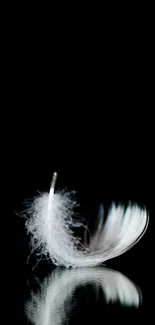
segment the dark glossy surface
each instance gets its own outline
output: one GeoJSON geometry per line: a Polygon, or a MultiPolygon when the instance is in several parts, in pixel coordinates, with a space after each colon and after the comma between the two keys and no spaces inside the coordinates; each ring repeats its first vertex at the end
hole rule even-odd
{"type": "Polygon", "coordinates": [[[120,272],[126,276],[139,287],[142,293],[143,301],[138,308],[122,306],[118,300],[112,303],[107,304],[105,294],[100,287],[91,283],[78,284],[73,291],[71,296],[63,289],[68,295],[64,303],[64,308],[69,324],[102,324],[107,323],[152,324],[154,316],[154,291],[155,287],[154,272],[154,264],[155,208],[154,175],[151,147],[149,148],[150,142],[143,138],[134,130],[123,128],[120,132],[112,127],[107,130],[105,125],[109,120],[103,121],[99,115],[84,116],[78,112],[66,111],[60,112],[61,107],[51,105],[48,112],[33,112],[31,116],[25,112],[25,117],[14,125],[14,129],[11,136],[3,144],[4,166],[2,170],[8,177],[4,190],[6,194],[3,202],[4,212],[4,226],[1,230],[1,238],[7,249],[7,253],[11,249],[10,257],[6,253],[5,272],[7,276],[6,284],[10,281],[15,287],[13,297],[7,298],[6,314],[16,302],[16,324],[29,324],[24,309],[25,304],[30,298],[33,291],[37,292],[46,277],[54,272],[55,268],[50,262],[43,261],[36,265],[36,258],[32,256],[27,260],[30,252],[29,239],[25,233],[24,222],[18,215],[24,208],[23,200],[33,197],[38,191],[48,191],[53,171],[57,171],[59,175],[56,188],[66,187],[70,190],[76,190],[78,200],[81,204],[80,212],[90,223],[91,228],[101,202],[107,207],[112,201],[126,203],[130,200],[146,206],[150,214],[150,223],[146,234],[136,246],[121,256],[106,263],[107,267],[120,272]],[[6,237],[9,233],[10,242],[6,244],[6,237]]]}

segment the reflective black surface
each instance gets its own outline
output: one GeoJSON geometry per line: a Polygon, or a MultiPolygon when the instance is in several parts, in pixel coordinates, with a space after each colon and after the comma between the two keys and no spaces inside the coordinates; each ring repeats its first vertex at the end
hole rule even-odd
{"type": "Polygon", "coordinates": [[[28,318],[35,324],[41,325],[54,324],[73,324],[101,324],[106,323],[151,324],[154,316],[154,261],[155,211],[154,170],[152,166],[152,150],[145,141],[145,137],[141,138],[137,132],[128,128],[122,127],[121,133],[115,128],[106,129],[105,125],[109,120],[101,121],[101,116],[92,114],[85,116],[78,112],[66,111],[60,112],[61,107],[53,105],[49,107],[49,112],[35,112],[31,115],[25,113],[18,129],[18,122],[9,139],[4,143],[4,165],[3,170],[8,178],[5,189],[4,214],[4,226],[1,230],[1,238],[7,249],[5,267],[7,275],[6,283],[10,282],[15,285],[12,298],[7,299],[7,314],[15,301],[16,305],[16,324],[28,324],[28,318]],[[30,256],[29,238],[26,234],[23,219],[19,217],[19,213],[24,209],[24,200],[33,197],[38,191],[48,191],[54,169],[59,173],[57,188],[66,187],[70,190],[76,190],[78,200],[81,205],[80,212],[89,222],[91,230],[101,201],[107,207],[112,201],[126,203],[130,201],[146,206],[150,215],[150,222],[147,232],[138,244],[123,255],[110,261],[94,270],[79,270],[78,277],[76,274],[77,270],[68,270],[56,267],[49,261],[42,261],[38,263],[35,256],[30,256]],[[120,277],[115,277],[113,272],[119,272],[120,277]],[[128,279],[123,283],[124,276],[128,279]],[[8,235],[9,241],[5,240],[8,235]],[[51,296],[55,293],[55,297],[51,296]]]}

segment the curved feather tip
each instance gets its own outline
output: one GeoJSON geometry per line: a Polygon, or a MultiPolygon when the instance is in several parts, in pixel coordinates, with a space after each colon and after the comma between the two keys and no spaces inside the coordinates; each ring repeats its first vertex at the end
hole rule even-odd
{"type": "Polygon", "coordinates": [[[31,236],[31,240],[32,248],[38,250],[38,254],[43,255],[52,260],[57,265],[63,265],[67,267],[83,267],[94,266],[120,255],[128,250],[140,240],[147,228],[149,219],[146,209],[142,209],[136,205],[129,204],[126,210],[122,205],[117,206],[113,203],[107,217],[105,224],[103,222],[104,209],[102,204],[100,207],[98,222],[95,233],[92,235],[88,244],[85,237],[85,241],[82,246],[80,238],[75,237],[71,227],[80,227],[82,226],[86,228],[82,222],[78,222],[74,217],[74,208],[77,206],[73,196],[70,192],[61,191],[54,194],[54,186],[52,186],[49,194],[46,193],[36,198],[31,206],[27,211],[29,217],[26,221],[26,227],[27,231],[31,236]]]}

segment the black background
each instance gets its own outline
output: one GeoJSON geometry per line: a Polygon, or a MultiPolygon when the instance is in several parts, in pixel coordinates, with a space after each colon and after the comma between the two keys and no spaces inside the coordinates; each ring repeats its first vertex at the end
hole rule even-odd
{"type": "Polygon", "coordinates": [[[20,112],[8,117],[6,135],[2,137],[2,164],[1,177],[4,181],[4,199],[2,199],[2,207],[4,224],[1,229],[2,247],[6,248],[3,261],[3,268],[7,276],[7,283],[13,284],[15,288],[8,291],[13,293],[13,298],[9,297],[5,304],[8,310],[16,301],[16,318],[17,324],[28,324],[24,312],[24,303],[29,296],[31,288],[31,283],[34,283],[33,277],[37,276],[42,280],[53,267],[50,263],[42,262],[32,271],[36,259],[32,257],[27,265],[27,258],[29,254],[29,238],[25,235],[24,220],[17,215],[22,211],[24,199],[36,196],[37,190],[48,191],[53,173],[56,169],[58,176],[57,188],[64,187],[70,190],[76,190],[78,198],[84,208],[85,218],[89,217],[89,213],[96,213],[101,200],[106,205],[113,200],[127,203],[130,200],[146,206],[150,215],[150,222],[147,232],[140,242],[127,253],[111,261],[107,262],[107,266],[123,273],[140,286],[144,300],[140,310],[124,309],[117,306],[103,307],[101,302],[96,303],[90,295],[88,302],[82,296],[75,314],[73,324],[100,324],[106,321],[119,321],[149,323],[153,316],[154,274],[154,240],[155,222],[154,215],[155,211],[154,194],[154,130],[150,121],[148,121],[146,111],[142,111],[136,116],[134,110],[132,111],[130,105],[122,106],[120,112],[113,106],[113,110],[110,104],[100,105],[96,103],[73,105],[75,104],[62,105],[41,103],[38,101],[35,105],[36,109],[33,109],[33,105],[25,105],[20,112]]]}

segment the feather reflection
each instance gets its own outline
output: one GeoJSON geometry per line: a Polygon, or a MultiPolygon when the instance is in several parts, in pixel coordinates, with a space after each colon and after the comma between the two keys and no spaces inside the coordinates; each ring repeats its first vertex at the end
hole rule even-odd
{"type": "Polygon", "coordinates": [[[119,272],[101,267],[94,268],[85,268],[67,269],[63,270],[58,268],[50,276],[45,279],[38,293],[32,293],[31,298],[26,304],[26,314],[28,318],[33,324],[40,325],[61,325],[67,319],[72,307],[72,303],[75,291],[78,287],[90,284],[92,284],[96,290],[100,287],[104,294],[106,303],[114,303],[118,300],[121,305],[130,307],[131,306],[138,308],[138,307],[142,300],[142,296],[139,288],[125,276],[119,272]]]}

